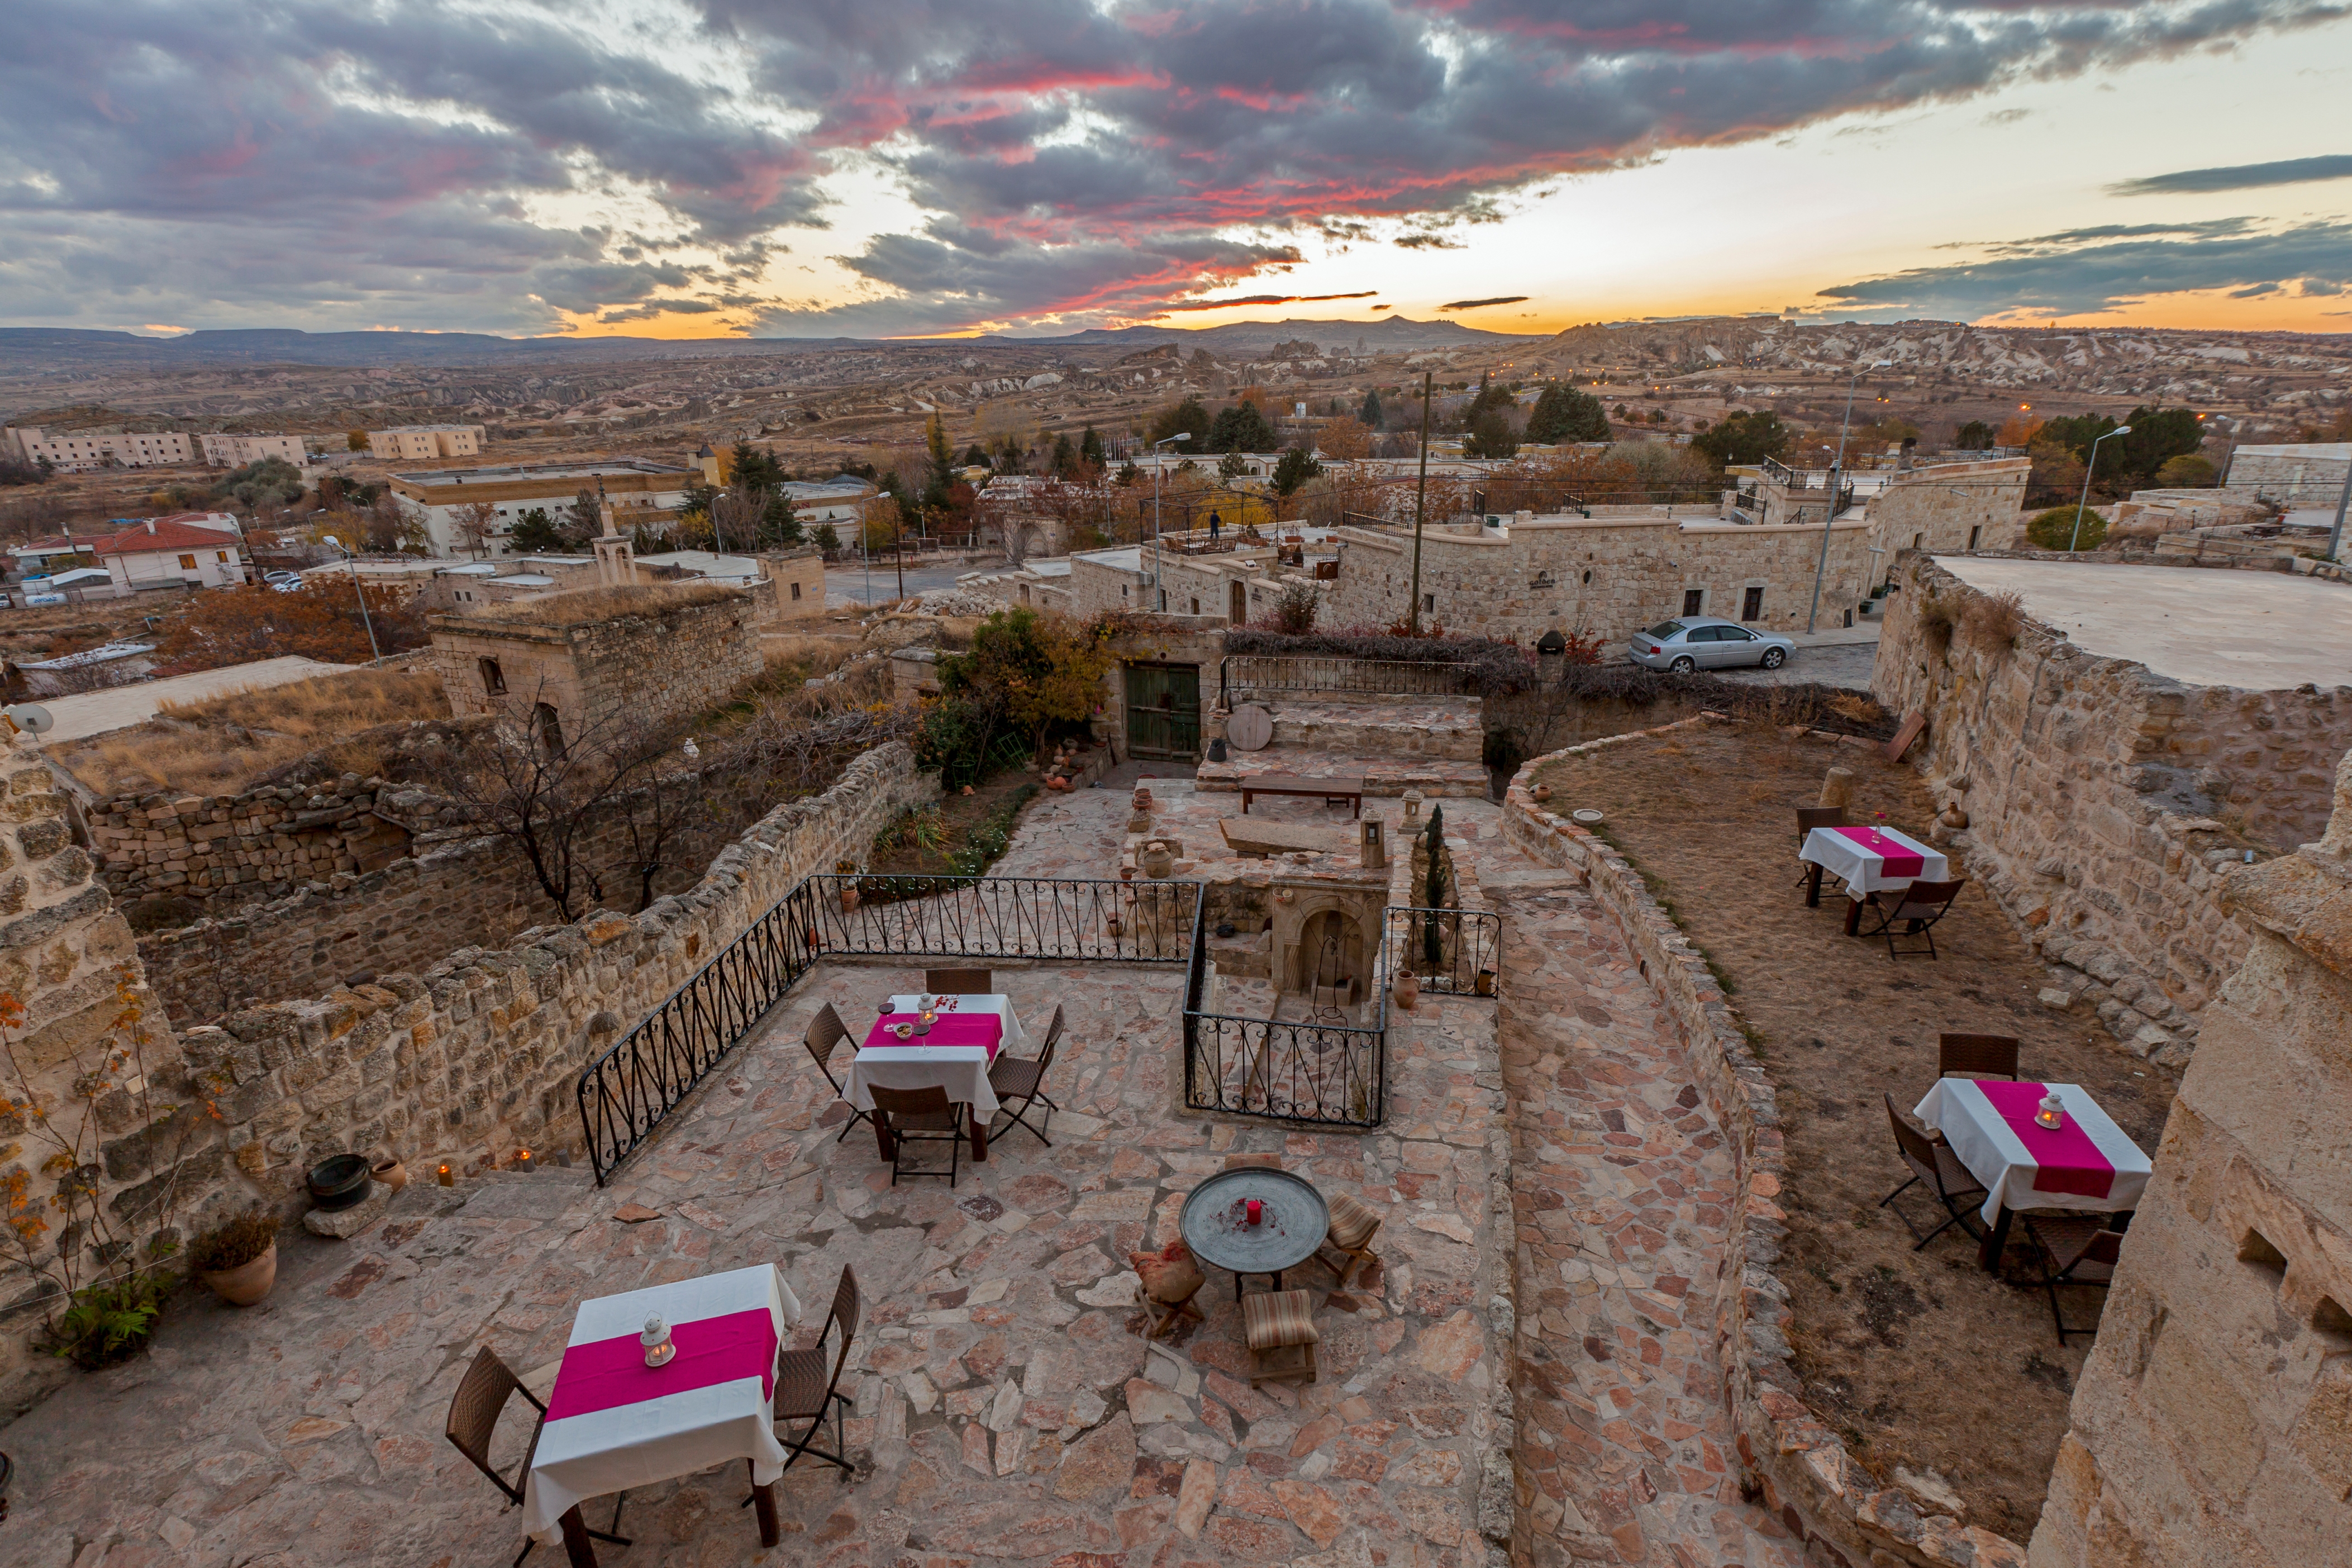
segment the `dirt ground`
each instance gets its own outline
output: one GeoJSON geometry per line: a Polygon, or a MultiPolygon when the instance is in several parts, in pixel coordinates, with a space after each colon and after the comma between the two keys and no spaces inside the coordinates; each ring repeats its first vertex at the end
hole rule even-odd
{"type": "MultiPolygon", "coordinates": [[[[1830,891],[1810,910],[1796,882],[1794,808],[1815,803],[1826,768],[1839,763],[1857,775],[1853,813],[1925,837],[1932,803],[1916,776],[1864,748],[1791,739],[1764,727],[1696,727],[1548,768],[1556,810],[1597,806],[1608,813],[1605,831],[1643,870],[1690,936],[1710,955],[1779,1088],[1787,1139],[1789,1242],[1780,1272],[1792,1291],[1791,1340],[1810,1405],[1882,1479],[1897,1465],[1934,1468],[1958,1488],[1972,1521],[2021,1542],[2032,1531],[2090,1338],[2077,1335],[2063,1351],[2027,1250],[2022,1226],[2013,1228],[2002,1279],[1979,1270],[1975,1243],[1953,1228],[1922,1249],[1880,1200],[1908,1175],[1892,1144],[1882,1092],[1908,1111],[1934,1082],[1938,1031],[2015,1034],[2025,1077],[2082,1084],[2144,1150],[2155,1151],[2178,1080],[2124,1052],[2084,1007],[2056,1013],[2035,1000],[2047,976],[1984,891],[1972,883],[1935,933],[1941,957],[1890,960],[1884,941],[1866,944],[1843,935],[1843,901],[1830,891]]],[[[2062,1293],[2071,1325],[2095,1321],[2101,1293],[2082,1287],[2062,1293]]],[[[1916,1187],[1896,1201],[1924,1230],[1937,1206],[1916,1187]]]]}

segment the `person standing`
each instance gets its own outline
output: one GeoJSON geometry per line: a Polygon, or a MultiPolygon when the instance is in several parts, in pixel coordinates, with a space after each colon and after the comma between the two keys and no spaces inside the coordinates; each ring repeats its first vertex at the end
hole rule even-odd
{"type": "Polygon", "coordinates": [[[1218,542],[1222,528],[1222,520],[1220,512],[1213,510],[1209,524],[1209,528],[1213,545],[1218,542]]]}

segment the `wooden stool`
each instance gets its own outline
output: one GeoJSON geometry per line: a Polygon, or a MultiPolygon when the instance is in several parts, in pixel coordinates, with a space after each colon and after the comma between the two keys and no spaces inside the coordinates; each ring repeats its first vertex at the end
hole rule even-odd
{"type": "Polygon", "coordinates": [[[1245,1294],[1242,1299],[1245,1336],[1253,1364],[1251,1383],[1254,1387],[1267,1380],[1302,1377],[1310,1382],[1318,1381],[1315,1347],[1320,1337],[1313,1323],[1313,1304],[1310,1293],[1302,1290],[1245,1294]]]}
{"type": "Polygon", "coordinates": [[[1324,1242],[1318,1248],[1318,1254],[1328,1248],[1339,1253],[1337,1260],[1325,1256],[1324,1260],[1336,1270],[1341,1289],[1347,1289],[1357,1268],[1377,1260],[1369,1244],[1383,1220],[1377,1212],[1346,1194],[1335,1194],[1329,1200],[1329,1220],[1324,1242]]]}

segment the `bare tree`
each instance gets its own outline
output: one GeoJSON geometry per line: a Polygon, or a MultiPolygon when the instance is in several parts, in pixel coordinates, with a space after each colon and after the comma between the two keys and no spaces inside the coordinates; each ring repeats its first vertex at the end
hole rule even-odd
{"type": "Polygon", "coordinates": [[[478,559],[487,554],[498,524],[498,508],[491,502],[475,502],[457,507],[452,514],[452,520],[463,546],[473,553],[478,559]]]}

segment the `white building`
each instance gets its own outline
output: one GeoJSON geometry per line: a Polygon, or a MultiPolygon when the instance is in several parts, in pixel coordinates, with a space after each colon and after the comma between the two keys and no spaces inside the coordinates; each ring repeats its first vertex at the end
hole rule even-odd
{"type": "Polygon", "coordinates": [[[95,550],[120,592],[172,587],[236,587],[247,580],[241,538],[231,528],[226,530],[205,520],[206,515],[182,514],[147,520],[95,541],[95,550]]]}
{"type": "Polygon", "coordinates": [[[189,435],[174,432],[133,434],[91,431],[51,434],[39,427],[7,427],[0,430],[0,452],[26,462],[45,461],[60,472],[84,472],[110,467],[140,467],[185,465],[195,461],[189,435]]]}
{"type": "Polygon", "coordinates": [[[476,547],[459,527],[459,514],[474,505],[490,505],[492,526],[483,547],[492,558],[516,554],[509,539],[513,527],[530,509],[540,508],[559,523],[583,490],[605,494],[618,528],[625,532],[640,523],[665,523],[675,518],[688,488],[702,477],[698,469],[635,458],[412,471],[391,476],[392,488],[405,514],[424,523],[436,556],[472,555],[476,547]]]}
{"type": "Polygon", "coordinates": [[[230,434],[215,433],[199,436],[203,459],[209,466],[236,468],[270,458],[277,458],[299,467],[306,463],[307,454],[303,437],[291,434],[230,434]]]}
{"type": "Polygon", "coordinates": [[[480,455],[486,441],[485,426],[477,424],[434,424],[394,427],[367,433],[370,454],[377,458],[398,461],[425,461],[480,455]]]}
{"type": "Polygon", "coordinates": [[[780,487],[792,501],[795,516],[803,527],[811,529],[826,523],[856,522],[863,517],[865,502],[877,492],[875,485],[844,474],[825,481],[788,481],[780,487]]]}

